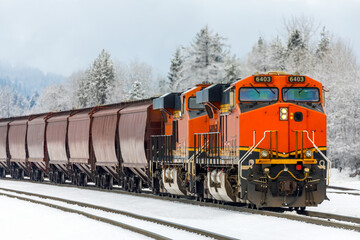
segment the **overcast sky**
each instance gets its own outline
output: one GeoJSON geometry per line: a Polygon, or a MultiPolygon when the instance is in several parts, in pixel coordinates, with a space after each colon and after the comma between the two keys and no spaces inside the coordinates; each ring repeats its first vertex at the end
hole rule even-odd
{"type": "Polygon", "coordinates": [[[0,60],[15,64],[23,64],[38,68],[46,72],[52,72],[67,76],[78,69],[86,69],[103,48],[109,51],[114,59],[127,62],[136,59],[143,61],[154,67],[155,72],[165,75],[168,70],[171,57],[176,48],[180,45],[188,45],[198,31],[206,25],[215,32],[227,38],[227,42],[231,47],[232,52],[241,58],[246,55],[260,35],[269,40],[283,32],[283,20],[292,16],[299,16],[304,15],[325,26],[336,35],[341,37],[351,45],[360,60],[360,0],[221,0],[217,1],[213,0],[0,0],[0,60]]]}

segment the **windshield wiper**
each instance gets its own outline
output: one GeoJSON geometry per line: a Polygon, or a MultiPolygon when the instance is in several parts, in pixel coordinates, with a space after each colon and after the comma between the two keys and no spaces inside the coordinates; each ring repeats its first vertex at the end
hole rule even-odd
{"type": "Polygon", "coordinates": [[[300,96],[300,93],[310,84],[308,83],[305,87],[301,88],[298,93],[300,96]]]}
{"type": "Polygon", "coordinates": [[[265,84],[275,96],[275,94],[276,94],[274,90],[273,92],[273,89],[269,87],[267,83],[265,83],[265,84]]]}
{"type": "Polygon", "coordinates": [[[284,94],[286,94],[290,89],[291,88],[293,87],[295,83],[293,83],[289,88],[285,89],[284,94]]]}
{"type": "Polygon", "coordinates": [[[260,96],[260,93],[250,82],[251,87],[254,88],[254,89],[260,96]]]}

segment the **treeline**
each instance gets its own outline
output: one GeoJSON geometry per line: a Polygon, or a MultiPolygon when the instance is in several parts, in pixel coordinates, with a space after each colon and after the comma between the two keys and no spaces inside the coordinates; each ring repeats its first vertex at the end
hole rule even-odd
{"type": "Polygon", "coordinates": [[[206,26],[199,31],[191,42],[186,46],[180,46],[175,50],[170,63],[170,68],[167,76],[155,76],[151,66],[138,60],[126,63],[113,60],[108,52],[103,50],[87,70],[73,73],[64,84],[53,85],[44,89],[40,95],[36,95],[23,101],[18,97],[10,97],[0,92],[0,114],[4,117],[28,113],[64,110],[124,101],[136,100],[162,94],[171,91],[181,91],[202,82],[221,83],[228,83],[240,78],[244,78],[257,72],[282,71],[307,75],[322,82],[330,91],[326,96],[326,110],[328,118],[328,152],[336,167],[342,166],[348,166],[352,168],[360,168],[360,113],[358,105],[360,98],[358,94],[360,87],[360,69],[355,56],[351,48],[344,40],[332,34],[324,27],[317,26],[311,18],[300,17],[291,19],[284,22],[284,34],[271,39],[260,36],[246,58],[240,59],[233,54],[225,38],[214,32],[206,26]],[[17,111],[8,111],[17,104],[21,104],[17,111]]]}

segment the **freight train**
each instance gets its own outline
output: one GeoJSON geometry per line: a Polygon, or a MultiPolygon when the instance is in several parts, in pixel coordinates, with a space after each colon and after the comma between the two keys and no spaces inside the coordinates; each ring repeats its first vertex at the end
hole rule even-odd
{"type": "Polygon", "coordinates": [[[205,201],[245,203],[253,207],[277,207],[304,208],[308,206],[316,206],[326,199],[326,187],[329,182],[331,162],[326,155],[326,116],[324,108],[325,97],[321,83],[307,76],[295,75],[279,72],[269,72],[262,74],[256,74],[229,84],[198,84],[193,88],[181,93],[169,93],[160,97],[131,102],[127,102],[90,108],[10,118],[0,120],[0,178],[10,174],[12,178],[23,179],[25,175],[34,181],[43,181],[46,176],[51,182],[62,183],[69,181],[73,184],[85,186],[89,182],[93,182],[97,187],[111,189],[115,183],[127,191],[140,192],[145,188],[151,189],[154,194],[181,196],[205,201]]]}

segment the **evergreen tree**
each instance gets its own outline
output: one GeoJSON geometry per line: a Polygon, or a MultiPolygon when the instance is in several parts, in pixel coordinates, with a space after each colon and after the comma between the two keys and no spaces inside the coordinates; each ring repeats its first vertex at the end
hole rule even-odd
{"type": "Polygon", "coordinates": [[[285,50],[279,37],[277,37],[271,42],[269,50],[269,70],[272,71],[277,71],[281,70],[281,71],[285,70],[285,50]]]}
{"type": "Polygon", "coordinates": [[[39,95],[38,91],[35,91],[31,98],[29,100],[29,107],[30,109],[34,107],[39,97],[39,95]]]}
{"type": "Polygon", "coordinates": [[[224,83],[229,83],[233,82],[240,77],[241,73],[239,63],[235,55],[231,57],[227,57],[225,61],[225,78],[223,82],[224,83]]]}
{"type": "Polygon", "coordinates": [[[289,52],[294,51],[300,49],[304,49],[305,47],[302,37],[299,30],[296,30],[290,34],[288,41],[287,48],[289,52]]]}
{"type": "Polygon", "coordinates": [[[316,56],[317,56],[319,60],[323,59],[325,55],[329,52],[330,48],[330,39],[329,32],[325,29],[327,28],[323,27],[322,31],[320,34],[321,36],[320,41],[317,48],[316,52],[316,56]]]}
{"type": "Polygon", "coordinates": [[[259,37],[259,38],[256,44],[255,44],[249,57],[249,64],[253,67],[256,72],[265,72],[269,71],[268,52],[268,45],[262,37],[259,37]]]}
{"type": "Polygon", "coordinates": [[[180,81],[175,85],[175,89],[179,90],[183,90],[189,87],[191,87],[198,83],[205,82],[219,83],[224,81],[225,75],[225,60],[228,54],[227,47],[224,43],[225,39],[218,34],[214,34],[206,26],[198,32],[191,46],[186,49],[186,53],[184,55],[180,81]]]}
{"type": "Polygon", "coordinates": [[[80,80],[78,86],[78,92],[77,94],[80,107],[91,106],[102,104],[106,103],[109,97],[109,94],[114,84],[115,74],[113,63],[110,58],[110,54],[103,49],[100,54],[94,61],[92,65],[86,72],[85,78],[80,80]]]}
{"type": "Polygon", "coordinates": [[[135,80],[137,81],[134,81],[131,89],[129,93],[129,100],[140,100],[144,98],[144,94],[145,92],[141,83],[142,82],[135,80]]]}
{"type": "Polygon", "coordinates": [[[181,79],[182,75],[182,70],[183,66],[182,66],[184,59],[183,61],[183,57],[182,53],[183,49],[184,48],[180,47],[176,49],[176,50],[172,60],[171,61],[170,70],[168,74],[169,86],[171,91],[172,91],[176,90],[174,89],[180,79],[181,79]]]}

